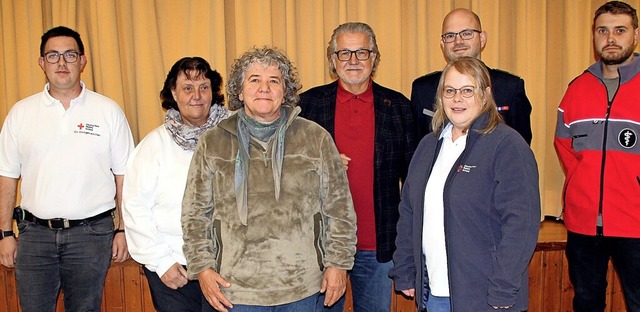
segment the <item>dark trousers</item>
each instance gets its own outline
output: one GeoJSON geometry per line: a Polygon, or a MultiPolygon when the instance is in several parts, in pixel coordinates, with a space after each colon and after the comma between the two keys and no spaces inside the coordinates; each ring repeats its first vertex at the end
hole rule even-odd
{"type": "Polygon", "coordinates": [[[20,233],[16,261],[16,279],[19,298],[22,311],[27,312],[52,312],[56,310],[56,301],[61,288],[64,293],[64,301],[65,311],[75,312],[100,311],[103,287],[107,272],[110,264],[113,235],[113,221],[110,215],[66,229],[53,229],[25,220],[20,221],[18,225],[20,233]]]}
{"type": "Polygon", "coordinates": [[[211,312],[215,311],[209,304],[204,297],[200,288],[198,280],[192,280],[182,287],[175,290],[167,287],[156,273],[149,270],[145,267],[144,272],[148,282],[153,303],[156,310],[160,312],[211,312]]]}
{"type": "Polygon", "coordinates": [[[568,262],[570,279],[574,287],[575,294],[573,306],[575,312],[595,311],[602,312],[605,308],[606,291],[607,283],[606,278],[609,258],[611,259],[620,279],[628,311],[636,312],[640,311],[640,239],[630,238],[591,236],[568,232],[566,251],[566,255],[568,262]]]}

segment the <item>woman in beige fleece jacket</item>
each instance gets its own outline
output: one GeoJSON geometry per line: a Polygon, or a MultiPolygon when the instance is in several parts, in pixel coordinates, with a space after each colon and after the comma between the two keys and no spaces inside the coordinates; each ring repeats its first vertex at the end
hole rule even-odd
{"type": "Polygon", "coordinates": [[[199,140],[190,168],[183,203],[182,221],[189,278],[198,279],[205,296],[212,306],[220,311],[269,311],[277,309],[289,311],[314,311],[319,292],[326,292],[325,304],[331,305],[344,294],[346,287],[346,271],[352,267],[356,240],[356,218],[344,168],[331,136],[319,125],[298,116],[299,82],[296,70],[283,53],[271,48],[249,50],[233,64],[227,88],[230,107],[236,113],[205,133],[199,140]]]}

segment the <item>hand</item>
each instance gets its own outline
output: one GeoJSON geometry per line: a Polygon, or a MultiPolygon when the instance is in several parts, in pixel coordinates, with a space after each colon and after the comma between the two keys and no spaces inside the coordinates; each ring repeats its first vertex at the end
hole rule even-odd
{"type": "Polygon", "coordinates": [[[202,292],[205,297],[211,306],[220,312],[228,312],[227,307],[232,309],[233,305],[226,298],[222,293],[220,289],[220,286],[227,288],[232,285],[224,279],[216,272],[212,269],[208,269],[199,273],[198,273],[197,277],[199,281],[202,292]]]}
{"type": "Polygon", "coordinates": [[[17,240],[13,237],[4,237],[0,242],[0,264],[8,268],[15,268],[15,262],[17,251],[17,240]]]}
{"type": "Polygon", "coordinates": [[[112,246],[112,261],[119,263],[123,262],[129,259],[130,255],[128,251],[125,235],[122,231],[114,235],[112,246]]]}
{"type": "Polygon", "coordinates": [[[168,287],[175,290],[186,285],[188,281],[187,276],[187,271],[178,263],[174,263],[161,277],[161,281],[168,287]]]}
{"type": "Polygon", "coordinates": [[[346,270],[331,267],[327,267],[325,270],[321,288],[320,292],[325,294],[325,298],[324,303],[325,306],[330,306],[337,302],[344,294],[346,290],[347,281],[346,270]]]}
{"type": "Polygon", "coordinates": [[[402,289],[402,293],[406,296],[412,298],[415,296],[415,288],[411,288],[413,289],[403,290],[402,289]]]}
{"type": "Polygon", "coordinates": [[[348,170],[348,165],[351,160],[351,158],[350,158],[344,154],[340,154],[341,159],[344,166],[345,166],[345,170],[348,170]]]}
{"type": "Polygon", "coordinates": [[[512,307],[513,306],[492,306],[495,310],[502,309],[508,309],[512,307]]]}

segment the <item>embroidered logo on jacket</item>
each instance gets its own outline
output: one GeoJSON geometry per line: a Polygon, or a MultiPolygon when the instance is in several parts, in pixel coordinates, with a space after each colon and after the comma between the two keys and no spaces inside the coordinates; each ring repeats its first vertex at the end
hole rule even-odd
{"type": "Polygon", "coordinates": [[[477,167],[474,165],[459,165],[459,166],[457,170],[458,174],[460,172],[464,172],[468,173],[473,169],[477,167]]]}
{"type": "Polygon", "coordinates": [[[619,133],[618,137],[618,141],[620,145],[624,148],[629,149],[635,146],[635,145],[637,141],[637,135],[632,129],[626,128],[619,133]]]}

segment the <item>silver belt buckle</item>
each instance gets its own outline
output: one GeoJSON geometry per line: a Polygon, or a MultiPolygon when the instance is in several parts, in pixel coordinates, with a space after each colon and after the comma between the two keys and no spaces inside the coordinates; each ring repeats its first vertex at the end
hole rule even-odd
{"type": "MultiPolygon", "coordinates": [[[[70,228],[70,224],[68,219],[59,219],[61,220],[63,224],[62,225],[62,229],[65,229],[70,228]]],[[[50,229],[61,229],[58,227],[54,227],[52,223],[52,220],[54,219],[49,219],[47,222],[50,229]]]]}

